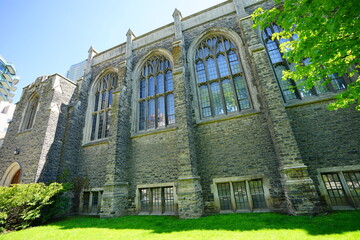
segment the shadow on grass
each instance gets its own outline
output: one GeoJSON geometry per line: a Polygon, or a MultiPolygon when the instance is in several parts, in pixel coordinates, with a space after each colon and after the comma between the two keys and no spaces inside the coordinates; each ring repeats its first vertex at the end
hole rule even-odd
{"type": "Polygon", "coordinates": [[[217,230],[240,231],[263,230],[261,229],[274,230],[284,230],[301,229],[305,230],[312,235],[338,234],[360,230],[360,211],[345,211],[343,212],[337,212],[327,215],[323,215],[314,217],[306,216],[290,216],[273,213],[252,213],[238,214],[216,215],[195,219],[178,219],[174,217],[162,216],[127,216],[110,219],[102,219],[91,217],[73,217],[57,222],[50,224],[61,227],[61,229],[86,228],[130,229],[140,229],[151,230],[155,233],[166,233],[196,230],[217,230]]]}

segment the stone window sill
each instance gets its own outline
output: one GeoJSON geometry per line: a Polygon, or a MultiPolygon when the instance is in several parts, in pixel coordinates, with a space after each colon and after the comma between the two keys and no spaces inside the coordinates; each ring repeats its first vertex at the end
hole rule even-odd
{"type": "Polygon", "coordinates": [[[83,148],[87,147],[100,145],[104,144],[108,144],[109,142],[108,138],[104,139],[95,140],[90,142],[88,142],[82,145],[83,148]]]}
{"type": "Polygon", "coordinates": [[[246,110],[242,112],[231,113],[226,115],[221,115],[213,117],[211,117],[199,120],[197,123],[199,125],[207,124],[216,122],[225,121],[238,118],[246,117],[258,114],[260,113],[260,111],[252,109],[248,110],[246,110]]]}
{"type": "Polygon", "coordinates": [[[134,133],[131,136],[131,138],[134,138],[141,137],[149,135],[158,134],[171,131],[174,131],[178,129],[176,125],[174,124],[161,128],[153,129],[141,131],[134,133]]]}

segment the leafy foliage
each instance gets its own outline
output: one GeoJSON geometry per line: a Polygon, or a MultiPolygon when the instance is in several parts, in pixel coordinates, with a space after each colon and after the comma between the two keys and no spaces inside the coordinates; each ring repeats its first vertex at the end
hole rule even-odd
{"type": "Polygon", "coordinates": [[[56,197],[63,193],[65,189],[63,185],[58,183],[53,183],[47,186],[42,183],[33,183],[31,184],[16,184],[11,187],[0,187],[0,228],[11,230],[23,229],[29,226],[35,221],[41,219],[42,222],[49,219],[53,213],[47,207],[54,203],[56,197]],[[46,214],[44,214],[44,210],[46,210],[46,214]]]}
{"type": "Polygon", "coordinates": [[[275,0],[276,7],[265,11],[260,8],[255,11],[252,16],[255,23],[254,27],[259,26],[262,30],[274,22],[281,27],[283,31],[273,35],[273,38],[281,39],[279,38],[287,39],[295,34],[299,37],[296,41],[286,42],[280,46],[285,58],[290,62],[295,63],[295,71],[283,71],[283,80],[292,78],[298,85],[302,85],[308,90],[321,80],[325,84],[331,81],[330,75],[336,73],[340,75],[346,74],[354,80],[347,88],[344,92],[336,96],[336,101],[329,105],[329,109],[335,110],[339,108],[346,108],[355,103],[356,110],[360,110],[360,79],[359,75],[360,63],[360,40],[358,32],[360,27],[359,0],[275,0]],[[311,64],[305,66],[302,61],[309,57],[311,64]]]}

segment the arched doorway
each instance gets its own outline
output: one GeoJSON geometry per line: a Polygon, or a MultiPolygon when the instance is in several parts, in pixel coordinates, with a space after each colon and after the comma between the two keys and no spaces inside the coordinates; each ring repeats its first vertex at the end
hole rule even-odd
{"type": "Polygon", "coordinates": [[[8,167],[3,176],[0,182],[0,186],[4,186],[7,187],[11,185],[12,184],[19,184],[21,181],[21,171],[19,163],[15,162],[8,167]]]}

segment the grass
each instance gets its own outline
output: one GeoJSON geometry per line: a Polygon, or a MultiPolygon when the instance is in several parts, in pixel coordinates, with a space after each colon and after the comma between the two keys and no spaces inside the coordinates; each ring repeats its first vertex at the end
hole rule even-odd
{"type": "Polygon", "coordinates": [[[43,240],[72,239],[97,240],[104,239],[108,240],[117,239],[124,239],[128,240],[135,239],[154,239],[158,240],[167,239],[180,239],[182,240],[193,239],[199,240],[204,239],[208,240],[217,239],[289,239],[293,240],[316,239],[360,239],[360,211],[344,211],[327,215],[323,215],[315,217],[303,216],[290,216],[273,213],[256,213],[217,215],[210,216],[197,219],[178,219],[173,217],[157,216],[128,216],[111,219],[102,219],[90,217],[72,217],[46,225],[0,235],[0,240],[19,240],[28,239],[43,240]]]}

